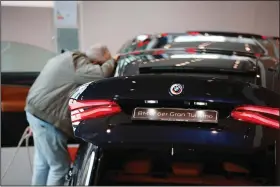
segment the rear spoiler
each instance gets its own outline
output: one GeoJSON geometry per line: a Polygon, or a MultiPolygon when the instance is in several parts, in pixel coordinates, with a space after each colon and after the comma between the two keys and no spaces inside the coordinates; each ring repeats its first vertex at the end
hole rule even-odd
{"type": "Polygon", "coordinates": [[[139,69],[139,73],[141,74],[158,73],[183,73],[187,72],[196,73],[205,73],[218,74],[235,75],[252,76],[256,76],[257,74],[257,70],[250,70],[246,71],[238,70],[228,70],[216,68],[193,68],[181,66],[159,66],[141,67],[140,65],[139,69]]]}

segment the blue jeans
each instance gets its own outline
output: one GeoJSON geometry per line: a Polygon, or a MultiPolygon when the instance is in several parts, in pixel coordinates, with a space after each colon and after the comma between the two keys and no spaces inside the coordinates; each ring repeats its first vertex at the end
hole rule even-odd
{"type": "Polygon", "coordinates": [[[64,185],[65,177],[70,167],[70,157],[67,148],[67,137],[61,132],[52,125],[48,123],[37,118],[30,113],[26,112],[27,118],[33,134],[34,144],[34,161],[32,181],[32,185],[64,185]]]}

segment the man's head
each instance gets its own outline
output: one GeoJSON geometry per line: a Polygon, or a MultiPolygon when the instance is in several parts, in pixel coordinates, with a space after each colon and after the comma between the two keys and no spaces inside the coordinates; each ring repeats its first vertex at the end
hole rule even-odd
{"type": "Polygon", "coordinates": [[[96,45],[92,45],[86,52],[86,54],[90,60],[96,63],[101,64],[102,64],[108,60],[112,59],[111,54],[108,49],[107,46],[100,44],[94,44],[96,45]]]}

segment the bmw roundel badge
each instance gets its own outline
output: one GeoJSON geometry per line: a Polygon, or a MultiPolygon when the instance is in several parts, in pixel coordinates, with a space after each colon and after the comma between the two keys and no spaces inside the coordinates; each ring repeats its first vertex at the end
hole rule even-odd
{"type": "Polygon", "coordinates": [[[177,84],[173,84],[170,88],[170,93],[173,95],[180,95],[183,91],[183,87],[184,89],[183,85],[176,83],[177,84]]]}

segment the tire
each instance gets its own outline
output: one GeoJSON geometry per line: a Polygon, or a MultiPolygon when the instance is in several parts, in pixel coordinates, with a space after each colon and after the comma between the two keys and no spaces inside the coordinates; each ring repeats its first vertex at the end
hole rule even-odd
{"type": "Polygon", "coordinates": [[[90,143],[86,142],[81,142],[78,149],[75,160],[72,167],[70,171],[71,174],[70,179],[68,183],[68,186],[76,186],[80,184],[81,182],[81,176],[83,173],[83,168],[86,162],[85,163],[85,158],[88,151],[88,149],[90,145],[90,143]]]}
{"type": "Polygon", "coordinates": [[[280,186],[280,130],[278,134],[279,134],[278,140],[276,142],[275,151],[275,155],[276,163],[275,161],[276,167],[276,177],[275,177],[276,179],[275,184],[276,186],[280,186]]]}

